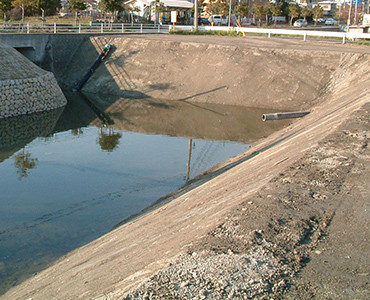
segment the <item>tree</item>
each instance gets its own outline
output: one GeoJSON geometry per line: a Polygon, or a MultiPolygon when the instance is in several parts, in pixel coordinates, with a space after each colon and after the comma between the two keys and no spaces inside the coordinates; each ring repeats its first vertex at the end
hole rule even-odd
{"type": "Polygon", "coordinates": [[[41,10],[41,17],[44,22],[45,20],[46,11],[53,11],[55,12],[57,8],[60,8],[61,4],[60,5],[60,0],[35,0],[35,7],[40,10],[41,10]]]}
{"type": "Polygon", "coordinates": [[[263,10],[265,16],[266,22],[267,27],[269,24],[269,18],[270,10],[270,6],[269,4],[265,4],[263,10]]]}
{"type": "Polygon", "coordinates": [[[282,5],[280,4],[278,5],[272,5],[270,8],[270,10],[272,14],[275,18],[274,22],[274,26],[276,26],[277,22],[277,17],[281,15],[282,13],[282,5]]]}
{"type": "Polygon", "coordinates": [[[19,175],[19,180],[20,180],[24,177],[28,177],[28,170],[35,168],[37,164],[37,158],[31,158],[31,154],[25,152],[25,149],[22,149],[22,152],[14,156],[15,161],[14,164],[16,168],[19,175]]]}
{"type": "Polygon", "coordinates": [[[306,18],[312,15],[312,11],[308,8],[306,7],[301,10],[301,16],[305,19],[303,20],[307,21],[306,18]]]}
{"type": "Polygon", "coordinates": [[[339,4],[336,6],[335,13],[335,17],[333,18],[337,19],[339,24],[341,23],[342,11],[342,6],[343,5],[339,4]]]}
{"type": "Polygon", "coordinates": [[[108,128],[108,132],[105,132],[102,128],[99,133],[100,137],[98,142],[102,150],[109,152],[112,152],[118,145],[119,143],[119,139],[123,136],[122,135],[121,133],[115,133],[112,128],[108,128]]]}
{"type": "Polygon", "coordinates": [[[7,20],[7,12],[11,10],[13,8],[12,5],[12,0],[0,0],[0,12],[3,13],[4,18],[4,22],[8,21],[7,20]]]}
{"type": "Polygon", "coordinates": [[[259,20],[259,25],[260,27],[262,22],[261,19],[265,14],[265,9],[263,5],[259,4],[254,4],[252,8],[252,12],[259,20]]]}
{"type": "Polygon", "coordinates": [[[315,6],[312,10],[312,15],[314,19],[315,25],[316,27],[319,18],[322,17],[323,13],[323,8],[319,5],[315,6]]]}
{"type": "Polygon", "coordinates": [[[240,17],[243,16],[247,16],[249,11],[249,8],[247,3],[245,2],[239,2],[234,9],[235,14],[238,18],[238,19],[240,23],[240,17]]]}
{"type": "Polygon", "coordinates": [[[123,2],[123,0],[101,0],[99,4],[99,8],[104,11],[112,13],[113,16],[117,16],[118,14],[118,12],[120,12],[124,11],[123,2]]]}
{"type": "Polygon", "coordinates": [[[87,7],[87,5],[85,1],[81,0],[68,0],[68,5],[71,10],[75,12],[75,17],[76,23],[77,25],[78,17],[78,13],[86,9],[87,7]]]}
{"type": "Polygon", "coordinates": [[[154,3],[154,7],[155,11],[154,10],[155,15],[155,19],[153,19],[154,23],[158,22],[158,23],[162,20],[159,20],[159,17],[160,13],[167,11],[163,3],[159,0],[156,0],[152,2],[151,3],[152,6],[154,3]]]}
{"type": "Polygon", "coordinates": [[[20,8],[22,13],[22,23],[24,23],[25,15],[25,9],[32,6],[33,4],[33,0],[13,0],[12,3],[13,6],[16,7],[20,8]]]}
{"type": "Polygon", "coordinates": [[[298,18],[300,15],[300,10],[298,6],[299,5],[291,4],[289,6],[290,25],[293,26],[293,22],[294,18],[298,18]]]}
{"type": "Polygon", "coordinates": [[[126,5],[125,8],[125,10],[131,13],[131,20],[132,24],[134,23],[134,19],[133,14],[135,12],[140,12],[141,10],[139,6],[126,5]]]}
{"type": "Polygon", "coordinates": [[[223,16],[227,16],[229,13],[229,6],[226,0],[220,0],[218,1],[211,1],[208,7],[208,11],[209,10],[211,15],[214,14],[218,14],[223,16]]]}

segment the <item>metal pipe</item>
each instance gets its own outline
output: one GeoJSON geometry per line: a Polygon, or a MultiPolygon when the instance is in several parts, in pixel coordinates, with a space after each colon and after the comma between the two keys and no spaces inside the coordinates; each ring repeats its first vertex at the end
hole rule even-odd
{"type": "Polygon", "coordinates": [[[310,112],[308,111],[299,111],[297,112],[286,112],[276,113],[264,114],[262,115],[262,119],[263,121],[270,120],[276,120],[290,118],[295,118],[302,117],[308,114],[310,112]]]}
{"type": "Polygon", "coordinates": [[[101,62],[108,54],[111,50],[112,47],[111,44],[106,44],[103,49],[101,53],[98,57],[85,75],[79,82],[74,90],[79,91],[81,90],[84,85],[88,80],[90,77],[94,72],[101,62]]]}

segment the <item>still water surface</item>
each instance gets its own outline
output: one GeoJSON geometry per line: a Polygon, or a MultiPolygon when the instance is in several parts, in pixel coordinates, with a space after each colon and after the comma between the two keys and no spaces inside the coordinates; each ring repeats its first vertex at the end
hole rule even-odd
{"type": "MultiPolygon", "coordinates": [[[[98,237],[126,218],[141,211],[162,196],[174,191],[184,185],[188,177],[193,178],[214,165],[242,152],[251,145],[247,142],[256,138],[255,133],[261,129],[251,130],[250,122],[265,126],[260,121],[261,111],[253,111],[243,108],[157,101],[152,99],[135,100],[116,98],[94,98],[97,108],[105,111],[112,124],[106,127],[84,99],[68,94],[69,102],[67,107],[56,111],[8,119],[0,121],[0,294],[66,253],[98,237]]],[[[265,135],[275,128],[265,128],[265,135]]]]}

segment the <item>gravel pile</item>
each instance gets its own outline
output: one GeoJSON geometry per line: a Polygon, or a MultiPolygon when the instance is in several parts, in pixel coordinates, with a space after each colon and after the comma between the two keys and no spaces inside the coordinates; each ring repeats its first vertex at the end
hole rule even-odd
{"type": "Polygon", "coordinates": [[[248,254],[235,254],[230,250],[226,253],[219,254],[209,251],[203,251],[200,253],[185,254],[181,255],[167,268],[159,272],[146,282],[139,288],[125,297],[126,300],[133,299],[245,299],[257,297],[261,299],[265,298],[270,291],[277,289],[285,284],[284,279],[276,285],[272,284],[272,279],[285,268],[273,255],[269,249],[271,245],[264,244],[251,248],[248,254]]]}

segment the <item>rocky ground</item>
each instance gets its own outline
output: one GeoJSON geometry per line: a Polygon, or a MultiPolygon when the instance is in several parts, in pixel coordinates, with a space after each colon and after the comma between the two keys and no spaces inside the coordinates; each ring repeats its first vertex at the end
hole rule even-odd
{"type": "Polygon", "coordinates": [[[167,267],[154,275],[137,289],[129,293],[124,299],[247,299],[251,298],[268,299],[369,299],[369,268],[370,254],[368,250],[369,242],[369,152],[368,145],[370,104],[368,103],[334,133],[329,136],[298,161],[272,180],[254,197],[234,208],[222,223],[189,249],[187,254],[181,255],[167,267]]]}

